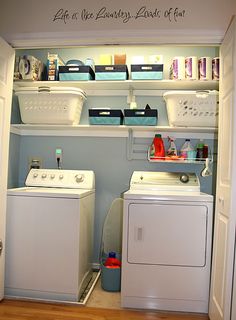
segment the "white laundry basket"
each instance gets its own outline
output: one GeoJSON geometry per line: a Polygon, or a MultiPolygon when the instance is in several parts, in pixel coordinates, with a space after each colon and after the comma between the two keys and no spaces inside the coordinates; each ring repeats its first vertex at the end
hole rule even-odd
{"type": "Polygon", "coordinates": [[[82,109],[84,101],[86,98],[86,94],[81,89],[69,87],[68,88],[56,87],[41,87],[37,88],[33,87],[21,87],[17,89],[16,88],[15,93],[18,97],[21,116],[23,123],[30,124],[56,124],[75,125],[79,123],[82,109]]]}
{"type": "Polygon", "coordinates": [[[218,91],[170,91],[165,93],[164,93],[163,97],[166,103],[167,113],[170,126],[181,126],[188,127],[192,126],[201,127],[218,127],[218,91]]]}

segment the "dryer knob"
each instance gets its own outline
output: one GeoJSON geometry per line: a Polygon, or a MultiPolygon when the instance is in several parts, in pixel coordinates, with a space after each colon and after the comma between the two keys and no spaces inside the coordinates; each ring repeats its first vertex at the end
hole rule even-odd
{"type": "Polygon", "coordinates": [[[188,183],[189,181],[189,176],[186,174],[181,174],[180,177],[180,181],[183,183],[188,183]]]}
{"type": "Polygon", "coordinates": [[[81,174],[77,174],[75,177],[75,181],[78,183],[83,182],[84,178],[85,177],[81,174]]]}
{"type": "Polygon", "coordinates": [[[34,173],[33,176],[33,178],[37,178],[38,174],[39,173],[34,173]]]}
{"type": "Polygon", "coordinates": [[[44,173],[44,175],[43,173],[41,177],[44,179],[47,177],[47,174],[44,173]]]}
{"type": "Polygon", "coordinates": [[[63,174],[59,175],[59,179],[61,180],[65,177],[62,175],[63,174]]]}

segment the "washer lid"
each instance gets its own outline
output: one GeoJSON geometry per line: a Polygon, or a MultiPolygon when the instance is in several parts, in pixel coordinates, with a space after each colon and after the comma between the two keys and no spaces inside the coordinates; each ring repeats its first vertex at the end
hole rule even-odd
{"type": "Polygon", "coordinates": [[[95,190],[90,189],[86,190],[87,189],[63,188],[56,188],[36,187],[19,187],[21,188],[16,188],[8,189],[7,191],[7,195],[10,196],[14,196],[33,197],[54,198],[61,198],[76,199],[80,199],[88,196],[92,194],[94,194],[95,190]]]}
{"type": "Polygon", "coordinates": [[[134,171],[131,178],[130,185],[130,190],[154,190],[159,191],[192,192],[200,192],[200,185],[198,177],[195,173],[191,173],[159,172],[152,172],[134,171]]]}

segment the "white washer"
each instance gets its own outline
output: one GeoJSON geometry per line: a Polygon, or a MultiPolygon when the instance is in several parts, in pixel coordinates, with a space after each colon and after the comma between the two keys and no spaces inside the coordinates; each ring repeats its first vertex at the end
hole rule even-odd
{"type": "Polygon", "coordinates": [[[92,274],[93,233],[94,217],[95,183],[94,171],[55,170],[45,169],[32,169],[26,180],[26,187],[8,190],[7,202],[6,245],[5,296],[23,297],[36,299],[68,301],[78,301],[92,274]]]}
{"type": "Polygon", "coordinates": [[[194,174],[187,174],[160,172],[141,172],[135,171],[131,177],[130,190],[124,193],[123,241],[122,260],[121,307],[156,309],[163,310],[197,312],[208,313],[208,308],[211,258],[212,222],[213,196],[201,193],[198,177],[194,174]]]}

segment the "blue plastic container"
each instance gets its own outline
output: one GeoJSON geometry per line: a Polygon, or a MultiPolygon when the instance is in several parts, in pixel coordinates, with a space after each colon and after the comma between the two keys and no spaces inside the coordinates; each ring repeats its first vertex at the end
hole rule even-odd
{"type": "Polygon", "coordinates": [[[95,65],[95,80],[127,80],[128,78],[128,70],[126,65],[95,65]]]}
{"type": "Polygon", "coordinates": [[[103,290],[111,292],[119,292],[121,289],[121,268],[110,268],[105,266],[104,264],[107,257],[108,256],[104,256],[102,259],[101,266],[101,285],[103,290]]]}
{"type": "Polygon", "coordinates": [[[163,64],[145,64],[143,65],[131,65],[131,74],[132,80],[162,80],[163,78],[163,64]]]}
{"type": "Polygon", "coordinates": [[[113,109],[89,109],[89,123],[92,125],[121,125],[123,120],[123,114],[121,110],[113,109]]]}
{"type": "Polygon", "coordinates": [[[127,125],[136,126],[134,125],[149,126],[155,126],[157,125],[158,111],[155,109],[124,109],[124,124],[127,125]]]}
{"type": "Polygon", "coordinates": [[[78,66],[59,66],[59,80],[62,81],[80,81],[93,80],[95,79],[95,75],[93,69],[89,66],[80,65],[78,66]]]}

